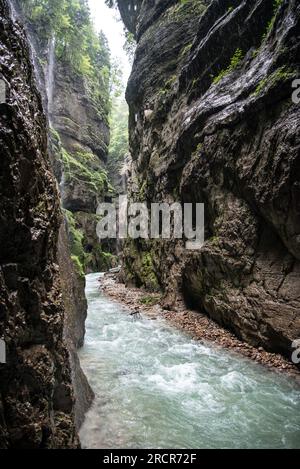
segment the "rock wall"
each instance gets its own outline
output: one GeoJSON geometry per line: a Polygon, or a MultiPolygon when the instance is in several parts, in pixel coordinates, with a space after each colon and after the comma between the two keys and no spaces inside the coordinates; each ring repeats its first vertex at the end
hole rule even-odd
{"type": "Polygon", "coordinates": [[[74,399],[69,355],[64,338],[64,322],[65,310],[63,305],[58,260],[58,236],[62,219],[56,183],[51,172],[47,150],[47,127],[40,96],[36,87],[27,39],[21,26],[11,20],[7,2],[0,0],[0,76],[6,83],[7,93],[6,102],[0,105],[0,140],[1,146],[0,181],[0,337],[6,341],[7,363],[0,365],[0,447],[17,449],[64,448],[77,448],[79,444],[75,428],[74,399]]]}
{"type": "Polygon", "coordinates": [[[300,46],[299,28],[300,4],[295,0],[231,0],[193,1],[162,0],[154,2],[139,1],[134,16],[120,8],[125,23],[135,35],[138,42],[134,65],[127,91],[127,98],[130,108],[130,144],[133,163],[131,174],[131,197],[135,200],[206,203],[206,242],[200,251],[187,251],[181,241],[130,241],[125,246],[125,281],[165,292],[164,305],[172,311],[178,294],[184,296],[187,302],[252,344],[291,356],[291,342],[300,337],[300,270],[299,179],[300,169],[299,106],[292,102],[292,81],[300,76],[299,62],[300,46]]]}
{"type": "MultiPolygon", "coordinates": [[[[55,47],[54,32],[49,31],[45,32],[44,18],[34,20],[27,12],[26,7],[21,0],[14,0],[15,7],[26,27],[33,49],[33,59],[38,77],[38,82],[43,98],[44,108],[48,110],[48,114],[50,126],[49,133],[49,149],[56,178],[60,187],[62,206],[67,212],[66,220],[69,224],[70,247],[75,265],[79,270],[81,274],[106,270],[116,265],[117,261],[112,252],[105,252],[106,246],[101,246],[96,235],[96,228],[98,221],[96,213],[99,203],[111,199],[114,195],[114,190],[109,181],[106,166],[110,136],[108,120],[108,108],[104,98],[99,100],[99,89],[94,89],[95,84],[91,84],[88,77],[74,70],[71,64],[63,57],[57,57],[57,52],[55,47]],[[76,239],[81,241],[75,247],[76,239]]],[[[50,2],[49,10],[53,9],[54,2],[50,2]]],[[[47,9],[45,5],[43,8],[46,15],[47,9]]]]}
{"type": "Polygon", "coordinates": [[[84,343],[85,331],[85,323],[87,315],[87,303],[85,295],[85,277],[80,276],[74,268],[69,247],[68,228],[66,221],[64,220],[60,228],[59,234],[58,253],[58,260],[60,267],[60,272],[62,295],[65,310],[64,333],[64,339],[67,345],[70,356],[71,373],[75,399],[75,419],[76,429],[79,431],[84,419],[85,414],[90,407],[94,398],[94,394],[81,367],[77,352],[78,348],[82,347],[84,343]]]}
{"type": "MultiPolygon", "coordinates": [[[[53,101],[51,109],[51,118],[52,126],[59,135],[63,153],[57,152],[55,157],[61,164],[61,179],[57,173],[61,189],[62,205],[71,214],[76,228],[82,235],[82,250],[84,258],[82,264],[86,273],[102,271],[114,266],[115,258],[104,251],[104,246],[101,246],[96,234],[98,219],[96,212],[100,202],[111,200],[114,194],[113,189],[109,182],[106,169],[110,136],[107,111],[95,102],[84,77],[74,73],[66,62],[58,61],[55,68],[53,88],[53,101]]],[[[71,235],[71,251],[73,241],[71,235]]]]}

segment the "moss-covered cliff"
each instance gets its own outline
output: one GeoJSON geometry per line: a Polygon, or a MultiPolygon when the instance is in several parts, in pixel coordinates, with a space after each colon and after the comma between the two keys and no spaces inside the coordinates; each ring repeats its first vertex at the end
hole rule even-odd
{"type": "Polygon", "coordinates": [[[134,65],[127,92],[130,109],[130,145],[133,162],[131,186],[131,198],[153,201],[206,203],[206,243],[200,251],[192,252],[186,251],[183,244],[175,241],[128,242],[125,249],[125,276],[127,281],[165,291],[165,305],[171,309],[179,292],[193,305],[252,344],[291,356],[291,343],[300,336],[299,293],[300,248],[299,239],[299,106],[292,102],[292,80],[299,76],[299,28],[300,5],[296,0],[227,0],[197,1],[162,0],[155,2],[138,1],[133,16],[123,1],[120,10],[126,25],[135,35],[138,42],[134,65]]]}
{"type": "Polygon", "coordinates": [[[31,0],[21,1],[15,0],[16,7],[26,25],[33,48],[34,61],[39,83],[44,99],[44,107],[48,109],[50,128],[49,140],[53,166],[61,191],[62,205],[68,212],[66,220],[71,221],[70,230],[70,244],[75,267],[81,273],[105,270],[116,262],[113,256],[109,256],[100,245],[96,235],[95,227],[97,222],[96,212],[99,202],[112,198],[114,191],[108,179],[106,167],[110,134],[108,120],[110,108],[110,55],[106,39],[101,32],[98,36],[93,28],[87,3],[70,0],[66,2],[31,0]],[[80,253],[73,251],[73,231],[76,230],[76,237],[81,239],[80,253]]]}

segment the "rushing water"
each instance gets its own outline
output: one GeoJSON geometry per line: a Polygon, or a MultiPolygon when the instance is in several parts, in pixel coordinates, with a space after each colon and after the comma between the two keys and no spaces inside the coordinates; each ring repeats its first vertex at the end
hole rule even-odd
{"type": "Polygon", "coordinates": [[[300,448],[300,390],[287,377],[268,371],[263,367],[239,356],[206,343],[199,343],[171,327],[164,320],[151,321],[145,317],[135,322],[123,307],[109,300],[99,292],[98,273],[87,276],[87,295],[89,304],[86,343],[80,355],[82,365],[96,394],[95,402],[88,413],[80,436],[84,448],[128,449],[135,448],[199,449],[204,448],[300,448]]]}

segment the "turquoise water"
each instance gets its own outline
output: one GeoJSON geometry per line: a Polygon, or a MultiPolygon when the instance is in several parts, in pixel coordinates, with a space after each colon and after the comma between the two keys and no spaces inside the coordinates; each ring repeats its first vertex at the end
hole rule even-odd
{"type": "Polygon", "coordinates": [[[99,274],[87,275],[87,294],[89,305],[86,342],[80,354],[81,362],[97,398],[86,417],[80,436],[84,448],[128,449],[135,448],[197,449],[206,448],[300,448],[300,390],[293,381],[239,356],[209,344],[197,342],[173,328],[162,320],[152,321],[146,318],[135,321],[122,306],[112,302],[99,292],[99,274]]]}

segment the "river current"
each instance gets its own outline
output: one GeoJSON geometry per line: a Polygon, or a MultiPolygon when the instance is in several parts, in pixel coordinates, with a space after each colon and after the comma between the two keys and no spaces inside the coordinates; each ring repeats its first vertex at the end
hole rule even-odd
{"type": "Polygon", "coordinates": [[[99,274],[87,275],[86,293],[89,305],[86,340],[80,355],[82,366],[96,395],[94,403],[87,415],[80,436],[83,448],[128,449],[155,449],[248,448],[300,448],[300,390],[290,378],[271,371],[236,354],[210,344],[195,341],[182,332],[175,329],[162,319],[152,321],[145,316],[135,321],[125,308],[105,297],[99,290],[99,274]]]}

